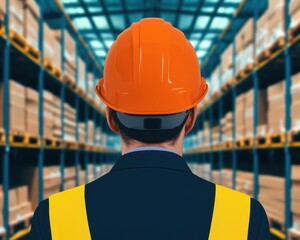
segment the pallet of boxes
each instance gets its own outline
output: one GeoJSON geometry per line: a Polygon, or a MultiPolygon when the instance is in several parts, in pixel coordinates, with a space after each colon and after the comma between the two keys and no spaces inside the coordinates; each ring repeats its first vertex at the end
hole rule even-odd
{"type": "Polygon", "coordinates": [[[64,103],[64,133],[65,131],[64,138],[64,143],[66,148],[73,148],[77,146],[76,143],[75,135],[76,129],[76,110],[67,103],[64,103]]]}
{"type": "Polygon", "coordinates": [[[292,202],[291,206],[292,212],[292,216],[293,222],[292,227],[289,231],[289,239],[293,240],[294,239],[300,239],[300,165],[292,165],[291,177],[292,183],[291,194],[292,194],[291,198],[292,202]]]}
{"type": "Polygon", "coordinates": [[[290,29],[289,33],[289,37],[290,39],[294,39],[299,35],[300,31],[300,10],[299,12],[300,6],[300,2],[296,0],[291,0],[290,3],[289,8],[289,12],[291,19],[290,29]]]}
{"type": "Polygon", "coordinates": [[[236,126],[235,133],[236,147],[239,148],[244,147],[243,142],[243,140],[245,136],[245,117],[244,110],[245,112],[246,101],[245,94],[241,94],[237,96],[235,102],[236,100],[235,107],[236,105],[235,122],[236,126]]]}
{"type": "Polygon", "coordinates": [[[283,145],[285,142],[285,81],[281,81],[279,82],[274,84],[268,87],[267,90],[268,109],[267,114],[268,136],[268,140],[269,144],[279,144],[283,145]]]}
{"type": "Polygon", "coordinates": [[[259,19],[257,22],[256,43],[256,60],[259,64],[265,60],[270,58],[272,54],[283,47],[285,42],[285,6],[284,8],[285,0],[269,0],[268,8],[259,19]]]}
{"type": "Polygon", "coordinates": [[[0,1],[0,35],[4,34],[4,19],[6,8],[6,1],[0,1]]]}
{"type": "Polygon", "coordinates": [[[63,62],[64,66],[63,81],[70,87],[75,89],[76,85],[75,80],[75,48],[76,50],[75,42],[70,33],[66,30],[60,31],[62,30],[56,30],[55,33],[56,39],[60,42],[61,42],[62,34],[64,34],[64,57],[63,62]]]}
{"type": "Polygon", "coordinates": [[[264,207],[266,211],[269,221],[270,227],[274,227],[279,228],[280,232],[284,232],[285,224],[285,178],[281,177],[260,174],[259,179],[259,190],[260,188],[259,196],[259,200],[264,207]]]}
{"type": "Polygon", "coordinates": [[[61,45],[59,41],[56,37],[56,32],[50,28],[47,24],[48,23],[44,23],[43,27],[44,33],[44,39],[43,43],[44,53],[44,60],[43,58],[45,68],[48,72],[56,77],[60,80],[62,80],[61,63],[61,45]]]}
{"type": "Polygon", "coordinates": [[[232,127],[232,119],[233,115],[231,111],[229,112],[227,112],[223,118],[221,120],[221,126],[223,139],[223,148],[228,149],[233,147],[232,138],[233,134],[232,127]]]}
{"type": "Polygon", "coordinates": [[[67,189],[74,188],[76,184],[75,183],[75,174],[76,176],[75,167],[73,166],[68,166],[70,167],[65,167],[64,172],[64,187],[65,191],[67,189]]]}
{"type": "Polygon", "coordinates": [[[25,115],[26,135],[26,139],[25,140],[27,145],[34,146],[39,146],[40,142],[39,133],[39,95],[37,91],[31,88],[27,87],[25,89],[25,115]]]}
{"type": "Polygon", "coordinates": [[[234,73],[233,72],[233,46],[234,45],[230,44],[223,53],[221,59],[221,64],[222,74],[221,78],[222,86],[221,86],[223,91],[225,91],[229,89],[230,87],[234,85],[235,81],[234,73]]]}
{"type": "Polygon", "coordinates": [[[290,144],[292,145],[296,145],[300,143],[300,110],[299,112],[300,106],[300,72],[292,76],[291,91],[291,129],[288,135],[289,140],[288,138],[290,144]]]}
{"type": "Polygon", "coordinates": [[[23,185],[25,186],[21,186],[13,188],[9,190],[9,218],[10,234],[14,233],[14,229],[13,227],[17,225],[19,223],[23,222],[27,228],[30,224],[30,218],[31,218],[33,214],[32,205],[31,201],[29,200],[28,189],[28,185],[23,185]]]}
{"type": "Polygon", "coordinates": [[[253,18],[250,18],[236,36],[235,40],[236,48],[235,67],[236,65],[236,76],[235,76],[237,80],[240,80],[244,78],[253,70],[254,66],[253,45],[254,38],[253,29],[253,18]]]}
{"type": "MultiPolygon", "coordinates": [[[[9,136],[9,140],[10,144],[22,146],[25,145],[25,133],[26,129],[25,124],[25,87],[21,84],[13,80],[9,80],[9,136]]],[[[0,84],[0,109],[3,113],[3,106],[4,108],[3,102],[4,90],[3,81],[0,84]]],[[[0,128],[4,130],[4,121],[3,116],[1,113],[0,118],[0,128]]]]}
{"type": "Polygon", "coordinates": [[[86,65],[82,58],[78,58],[78,87],[77,85],[76,89],[78,93],[78,94],[84,97],[87,95],[86,82],[86,65]]]}

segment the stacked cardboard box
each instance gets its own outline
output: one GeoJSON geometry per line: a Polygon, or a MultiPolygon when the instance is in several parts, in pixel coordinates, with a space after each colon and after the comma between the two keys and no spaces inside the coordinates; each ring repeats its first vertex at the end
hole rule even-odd
{"type": "Polygon", "coordinates": [[[285,179],[282,177],[278,177],[267,175],[260,175],[259,178],[259,190],[260,188],[259,196],[259,200],[262,204],[264,207],[269,217],[277,219],[279,222],[284,224],[285,220],[285,179]]]}
{"type": "Polygon", "coordinates": [[[101,167],[98,165],[96,166],[95,167],[96,178],[102,177],[101,176],[102,173],[101,172],[101,167]]]}
{"type": "Polygon", "coordinates": [[[32,209],[32,205],[28,197],[28,186],[22,186],[20,187],[14,188],[9,190],[9,224],[13,225],[21,221],[26,218],[30,217],[33,213],[32,209]]]}
{"type": "Polygon", "coordinates": [[[100,127],[96,127],[95,143],[96,145],[100,145],[101,137],[102,131],[101,133],[101,128],[100,127]]]}
{"type": "Polygon", "coordinates": [[[233,46],[231,43],[224,52],[223,52],[221,61],[222,75],[222,85],[223,85],[228,82],[231,82],[233,78],[233,46]]]}
{"type": "Polygon", "coordinates": [[[101,167],[102,169],[102,175],[104,175],[110,171],[113,165],[114,164],[108,163],[102,163],[101,167]]]}
{"type": "Polygon", "coordinates": [[[26,107],[25,116],[26,128],[26,132],[34,135],[38,135],[39,133],[39,111],[38,113],[39,107],[39,96],[37,91],[28,87],[26,87],[25,92],[25,98],[26,96],[25,103],[26,107]]]}
{"type": "Polygon", "coordinates": [[[39,7],[35,1],[33,0],[26,0],[25,2],[24,15],[24,36],[31,45],[37,49],[38,49],[38,35],[39,31],[36,30],[39,29],[39,7]]]}
{"type": "Polygon", "coordinates": [[[232,188],[232,170],[230,169],[222,169],[222,185],[229,188],[232,188]]]}
{"type": "Polygon", "coordinates": [[[64,140],[72,141],[76,141],[75,137],[76,119],[76,110],[69,105],[68,103],[64,103],[64,129],[65,133],[64,140]]]}
{"type": "Polygon", "coordinates": [[[253,17],[246,22],[246,23],[240,31],[236,36],[235,40],[236,48],[236,57],[235,59],[236,73],[238,73],[246,67],[251,65],[254,61],[253,54],[253,42],[254,38],[253,29],[253,17]]]}
{"type": "Polygon", "coordinates": [[[267,49],[276,41],[280,38],[284,36],[284,31],[285,33],[284,26],[284,18],[285,20],[284,13],[284,0],[269,0],[268,8],[264,13],[259,19],[257,23],[256,42],[256,56],[258,56],[263,50],[267,49]]]}
{"type": "Polygon", "coordinates": [[[86,124],[84,122],[80,122],[79,125],[78,131],[79,137],[78,135],[79,139],[80,144],[81,143],[85,143],[86,141],[85,137],[86,135],[86,131],[85,133],[86,129],[86,124]]]}
{"type": "Polygon", "coordinates": [[[88,91],[86,89],[86,74],[85,76],[86,71],[86,67],[85,62],[81,59],[83,58],[79,58],[78,61],[78,85],[84,92],[88,91]]]}
{"type": "Polygon", "coordinates": [[[296,131],[300,130],[300,110],[299,112],[300,106],[300,72],[292,76],[291,95],[291,113],[292,129],[296,131]]]}
{"type": "Polygon", "coordinates": [[[212,145],[216,145],[220,143],[220,138],[219,140],[220,134],[220,126],[215,126],[211,129],[212,131],[212,145]]]}
{"type": "Polygon", "coordinates": [[[23,24],[24,20],[24,0],[10,0],[9,3],[9,27],[10,29],[15,31],[16,32],[21,36],[24,36],[24,28],[23,24]]]}
{"type": "Polygon", "coordinates": [[[273,133],[285,132],[285,81],[279,81],[281,82],[272,85],[267,88],[268,106],[268,111],[267,115],[268,123],[268,133],[272,134],[273,133]]]}
{"type": "MultiPolygon", "coordinates": [[[[254,131],[253,127],[254,121],[254,114],[253,116],[254,111],[253,106],[254,108],[254,89],[250,89],[245,95],[245,131],[246,137],[253,137],[253,133],[254,131]]],[[[260,89],[259,89],[257,93],[258,111],[258,125],[265,125],[267,122],[267,111],[268,107],[267,94],[266,90],[260,89]]]]}
{"type": "Polygon", "coordinates": [[[0,30],[4,24],[4,17],[6,10],[6,1],[0,1],[0,30]]]}
{"type": "Polygon", "coordinates": [[[209,95],[212,97],[218,96],[217,95],[221,92],[219,91],[221,86],[220,85],[220,80],[221,82],[220,75],[220,66],[217,66],[213,72],[211,77],[210,80],[209,86],[211,88],[209,89],[210,93],[209,95]]]}
{"type": "Polygon", "coordinates": [[[207,180],[210,180],[211,165],[207,163],[203,164],[197,164],[195,167],[195,174],[207,180]]]}
{"type": "Polygon", "coordinates": [[[44,124],[44,137],[48,138],[52,138],[53,136],[53,127],[54,123],[53,119],[53,94],[50,92],[46,90],[44,90],[43,95],[43,100],[44,98],[43,104],[44,110],[43,108],[44,114],[44,120],[43,118],[44,124]]]}
{"type": "Polygon", "coordinates": [[[90,120],[88,120],[87,127],[88,133],[87,131],[88,139],[88,144],[93,145],[94,141],[94,121],[90,120]]]}
{"type": "Polygon", "coordinates": [[[94,176],[94,164],[88,164],[87,168],[88,176],[88,182],[90,182],[94,180],[95,179],[94,176]]]}
{"type": "MultiPolygon", "coordinates": [[[[26,129],[25,126],[25,90],[24,86],[18,83],[13,80],[10,80],[9,83],[9,102],[10,100],[9,107],[9,121],[10,121],[9,125],[10,131],[15,132],[19,132],[24,133],[26,129]]],[[[3,83],[0,83],[0,110],[2,113],[3,109],[3,83]]],[[[4,115],[0,114],[0,128],[3,128],[3,116],[4,115]]]]}
{"type": "Polygon", "coordinates": [[[220,179],[221,173],[219,170],[213,170],[212,173],[212,182],[217,183],[215,184],[219,184],[220,183],[220,179]]]}
{"type": "Polygon", "coordinates": [[[62,135],[61,128],[62,123],[61,118],[61,102],[60,98],[54,95],[53,96],[53,136],[58,139],[61,139],[62,135]]]}
{"type": "Polygon", "coordinates": [[[289,7],[289,11],[291,19],[291,23],[290,27],[293,28],[299,25],[300,23],[300,10],[299,12],[300,6],[300,2],[297,0],[291,0],[289,7]]]}
{"type": "Polygon", "coordinates": [[[61,69],[61,45],[60,43],[55,36],[55,31],[50,28],[49,27],[45,22],[43,27],[44,33],[44,42],[43,40],[44,48],[44,59],[50,61],[53,65],[55,67],[58,69],[61,69]]]}
{"type": "Polygon", "coordinates": [[[53,194],[59,192],[60,190],[61,177],[60,168],[59,166],[44,166],[43,171],[43,188],[44,188],[43,192],[43,196],[45,199],[52,195],[53,194]]]}
{"type": "Polygon", "coordinates": [[[62,33],[61,30],[56,30],[55,33],[56,38],[60,43],[61,41],[61,34],[65,34],[64,35],[64,48],[65,46],[64,53],[64,73],[71,81],[75,83],[75,48],[76,50],[75,42],[71,35],[70,34],[67,30],[63,30],[64,32],[62,33]]]}
{"type": "Polygon", "coordinates": [[[88,73],[87,76],[87,84],[88,90],[87,88],[87,93],[89,97],[94,98],[95,92],[95,79],[92,73],[88,73]]]}
{"type": "Polygon", "coordinates": [[[65,191],[67,189],[74,188],[75,186],[75,174],[76,176],[75,167],[73,166],[71,167],[66,167],[64,170],[64,187],[65,191]]]}
{"type": "Polygon", "coordinates": [[[232,133],[233,135],[232,126],[232,119],[233,115],[231,111],[229,112],[227,112],[223,118],[222,117],[221,124],[222,128],[223,142],[233,141],[232,140],[232,133]]]}
{"type": "Polygon", "coordinates": [[[236,99],[236,114],[235,118],[236,130],[236,134],[235,138],[238,139],[243,138],[245,135],[245,112],[244,114],[246,103],[246,99],[245,94],[240,94],[236,99]]]}
{"type": "Polygon", "coordinates": [[[300,231],[300,165],[292,165],[291,180],[292,178],[292,204],[291,204],[293,216],[293,224],[294,228],[300,231]]]}
{"type": "Polygon", "coordinates": [[[240,171],[240,170],[236,172],[236,190],[244,193],[248,195],[253,196],[254,190],[253,178],[253,174],[252,172],[240,171]]]}

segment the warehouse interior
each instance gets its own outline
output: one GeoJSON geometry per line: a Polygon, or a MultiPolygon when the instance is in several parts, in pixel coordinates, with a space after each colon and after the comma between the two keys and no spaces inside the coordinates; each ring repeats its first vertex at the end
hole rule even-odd
{"type": "Polygon", "coordinates": [[[195,127],[185,138],[183,156],[195,174],[210,181],[245,193],[259,200],[267,212],[272,239],[300,240],[300,1],[296,0],[147,0],[143,1],[129,0],[0,0],[0,196],[0,239],[28,239],[33,214],[38,202],[57,192],[90,182],[108,172],[121,153],[121,138],[110,130],[105,118],[105,104],[97,97],[94,89],[103,74],[107,52],[118,35],[132,23],[146,17],[161,17],[182,31],[195,49],[201,66],[201,70],[209,85],[209,93],[198,106],[198,115],[195,127]]]}

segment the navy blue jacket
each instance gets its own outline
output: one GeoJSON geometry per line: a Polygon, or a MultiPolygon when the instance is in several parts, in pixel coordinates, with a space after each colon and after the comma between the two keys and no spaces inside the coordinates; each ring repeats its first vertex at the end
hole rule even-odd
{"type": "MultiPolygon", "coordinates": [[[[214,206],[215,190],[216,185],[193,174],[181,156],[171,152],[152,150],[147,150],[127,153],[120,157],[109,173],[85,186],[85,198],[89,227],[92,239],[114,239],[118,240],[123,239],[134,240],[149,239],[177,239],[200,240],[208,239],[214,206]]],[[[248,236],[248,240],[266,240],[270,239],[269,227],[265,211],[258,201],[251,199],[251,209],[248,236]]],[[[51,234],[49,220],[48,198],[40,203],[34,214],[30,236],[30,240],[41,239],[46,240],[51,239],[51,234]]]]}

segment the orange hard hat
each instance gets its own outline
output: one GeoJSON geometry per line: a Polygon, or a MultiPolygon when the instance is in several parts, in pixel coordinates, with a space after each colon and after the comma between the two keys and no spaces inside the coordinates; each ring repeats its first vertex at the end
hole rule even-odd
{"type": "Polygon", "coordinates": [[[99,80],[96,90],[97,95],[107,106],[116,111],[131,114],[149,115],[160,114],[171,114],[181,112],[190,109],[199,103],[203,99],[207,92],[208,88],[205,79],[201,77],[201,72],[199,62],[197,56],[193,47],[181,31],[173,27],[170,23],[158,18],[146,18],[138,22],[134,23],[120,34],[109,50],[106,60],[103,78],[99,80]]]}

